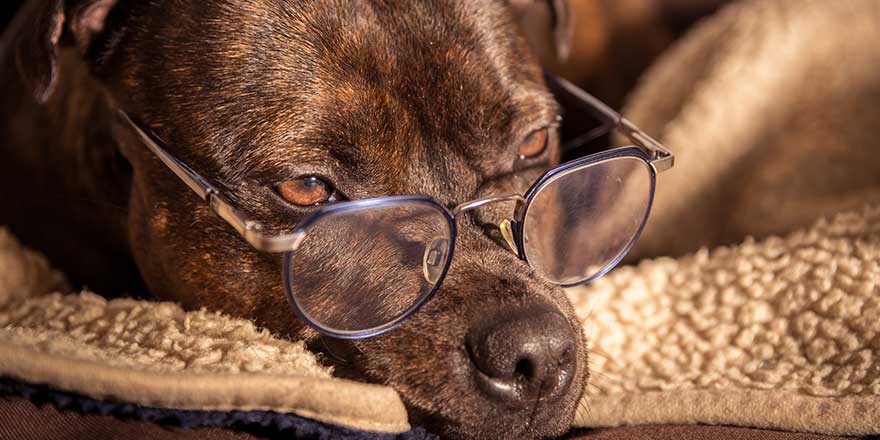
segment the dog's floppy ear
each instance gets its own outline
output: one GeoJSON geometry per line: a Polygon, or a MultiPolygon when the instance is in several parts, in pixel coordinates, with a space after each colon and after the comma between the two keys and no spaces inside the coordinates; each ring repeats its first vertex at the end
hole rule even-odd
{"type": "Polygon", "coordinates": [[[570,53],[574,24],[568,0],[509,0],[526,36],[541,60],[546,64],[546,60],[564,61],[570,53]]]}
{"type": "Polygon", "coordinates": [[[79,48],[81,53],[85,54],[95,37],[103,31],[107,15],[118,0],[35,0],[35,3],[21,12],[23,24],[13,31],[19,33],[14,48],[17,68],[25,84],[31,89],[36,100],[44,104],[51,97],[59,77],[58,56],[59,45],[71,44],[79,48]]]}

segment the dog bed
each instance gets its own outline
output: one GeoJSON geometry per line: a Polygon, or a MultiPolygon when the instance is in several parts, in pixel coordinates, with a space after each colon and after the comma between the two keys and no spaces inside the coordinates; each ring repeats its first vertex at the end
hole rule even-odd
{"type": "MultiPolygon", "coordinates": [[[[569,290],[590,342],[592,376],[575,419],[577,428],[662,423],[722,424],[830,434],[880,434],[880,208],[880,204],[866,205],[861,193],[834,207],[850,211],[825,218],[810,209],[812,225],[730,246],[692,252],[700,243],[696,236],[714,224],[699,209],[707,193],[697,189],[717,186],[728,174],[722,164],[744,156],[764,138],[748,131],[756,125],[723,115],[727,101],[707,102],[718,89],[755,92],[734,97],[743,106],[731,115],[796,107],[797,100],[778,102],[766,96],[788,77],[778,72],[831,72],[836,85],[852,91],[877,78],[880,7],[874,0],[849,0],[837,2],[778,0],[737,4],[695,29],[650,72],[626,112],[679,153],[678,173],[660,181],[656,215],[638,252],[644,255],[681,241],[678,258],[656,258],[616,270],[589,286],[569,290]],[[783,50],[787,66],[764,79],[747,75],[754,68],[773,64],[772,52],[783,50]],[[698,140],[719,140],[711,155],[698,140]],[[795,45],[812,34],[821,45],[795,45]],[[699,222],[687,223],[689,208],[700,215],[699,222]]],[[[118,415],[185,426],[255,426],[312,438],[429,438],[434,436],[409,424],[404,404],[392,388],[337,379],[301,342],[279,339],[248,322],[203,310],[186,312],[175,304],[124,299],[108,300],[90,291],[68,293],[64,280],[38,253],[25,249],[5,229],[0,235],[0,391],[82,411],[118,415]]],[[[875,133],[864,117],[847,118],[846,133],[875,133]]],[[[715,209],[716,220],[725,213],[715,209]]]]}
{"type": "MultiPolygon", "coordinates": [[[[569,291],[591,342],[593,375],[575,421],[575,426],[611,426],[646,423],[708,423],[763,427],[832,434],[880,434],[880,228],[880,207],[867,207],[860,211],[841,214],[783,238],[773,238],[699,253],[679,259],[658,259],[619,269],[588,287],[569,291]]],[[[391,388],[335,379],[301,343],[278,339],[245,321],[202,310],[186,312],[174,304],[122,299],[108,300],[89,292],[65,295],[50,291],[63,281],[37,254],[22,248],[8,232],[0,233],[0,373],[6,379],[0,390],[16,393],[37,392],[23,383],[63,392],[55,397],[69,404],[78,396],[90,399],[86,407],[123,403],[135,417],[152,412],[154,418],[181,420],[185,426],[222,426],[245,420],[284,428],[295,423],[278,415],[292,414],[349,429],[417,438],[427,433],[410,430],[404,405],[391,388]]]]}

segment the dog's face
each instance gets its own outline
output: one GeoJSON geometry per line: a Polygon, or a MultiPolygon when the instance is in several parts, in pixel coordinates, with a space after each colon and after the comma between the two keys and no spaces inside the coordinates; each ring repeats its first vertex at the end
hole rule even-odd
{"type": "MultiPolygon", "coordinates": [[[[543,84],[541,68],[518,31],[508,3],[500,0],[384,1],[213,0],[205,2],[167,1],[143,2],[90,1],[98,6],[65,9],[73,26],[71,35],[96,63],[95,72],[115,102],[162,137],[174,154],[219,186],[249,216],[281,228],[292,228],[320,203],[398,194],[426,194],[449,206],[484,195],[523,191],[540,173],[560,158],[554,130],[558,109],[543,84]]],[[[416,420],[451,436],[474,438],[533,438],[567,431],[587,378],[587,354],[580,327],[562,291],[544,281],[504,246],[495,224],[511,213],[513,206],[493,206],[459,218],[455,258],[443,284],[432,300],[400,327],[381,336],[351,342],[327,341],[294,317],[282,288],[280,255],[256,252],[194,195],[124,127],[116,127],[119,149],[132,166],[128,224],[131,249],[147,285],[156,296],[249,318],[278,334],[311,340],[315,349],[333,348],[325,359],[348,358],[338,369],[344,374],[394,386],[403,396],[416,420]]]]}

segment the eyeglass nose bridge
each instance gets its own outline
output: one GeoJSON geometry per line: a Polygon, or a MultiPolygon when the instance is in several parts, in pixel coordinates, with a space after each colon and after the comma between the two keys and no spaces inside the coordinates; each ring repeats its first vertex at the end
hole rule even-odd
{"type": "Polygon", "coordinates": [[[454,216],[456,217],[465,212],[477,209],[490,204],[512,201],[516,203],[513,219],[504,219],[499,222],[498,227],[503,238],[511,251],[519,257],[520,252],[515,240],[513,224],[516,220],[520,218],[525,207],[526,199],[522,194],[512,193],[512,194],[488,196],[459,204],[452,211],[454,216]]]}
{"type": "Polygon", "coordinates": [[[516,202],[515,215],[517,217],[525,205],[526,199],[522,194],[512,193],[513,194],[499,195],[494,195],[480,198],[459,204],[453,208],[452,212],[455,217],[462,213],[476,209],[489,204],[511,201],[516,202]]]}

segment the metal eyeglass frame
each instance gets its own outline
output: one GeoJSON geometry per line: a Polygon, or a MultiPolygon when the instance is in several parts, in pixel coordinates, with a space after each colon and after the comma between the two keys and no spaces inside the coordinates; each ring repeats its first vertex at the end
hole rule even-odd
{"type": "Polygon", "coordinates": [[[563,149],[573,144],[581,144],[616,129],[635,145],[616,148],[591,155],[562,164],[548,171],[533,183],[524,195],[518,193],[488,196],[459,204],[451,210],[431,197],[417,195],[380,197],[335,203],[322,207],[299,222],[292,232],[273,235],[266,234],[261,223],[251,219],[227,200],[218,188],[167,150],[166,145],[156,134],[136,122],[124,111],[118,110],[119,118],[137,133],[142,142],[176,175],[203,200],[248,243],[257,250],[272,253],[285,253],[283,279],[289,302],[300,319],[321,333],[341,339],[357,339],[375,336],[393,329],[411,316],[434,295],[442,283],[451,264],[457,233],[456,216],[488,204],[512,201],[516,203],[513,219],[502,221],[499,225],[502,235],[512,251],[528,264],[523,245],[523,223],[530,204],[537,191],[556,176],[585,165],[619,157],[634,157],[648,163],[651,174],[651,194],[647,211],[636,233],[617,258],[591,277],[571,284],[559,284],[564,287],[586,283],[608,272],[626,255],[637,240],[650,213],[650,204],[653,200],[656,174],[672,168],[675,155],[600,100],[566,80],[549,73],[545,73],[546,84],[557,93],[562,93],[575,100],[582,109],[592,113],[603,124],[568,143],[563,149]],[[417,299],[413,306],[396,319],[380,326],[360,331],[347,331],[328,328],[315,321],[299,306],[290,287],[290,253],[294,252],[306,235],[308,226],[326,215],[400,203],[414,203],[431,205],[444,215],[449,225],[451,237],[444,267],[431,290],[417,299]]]}

